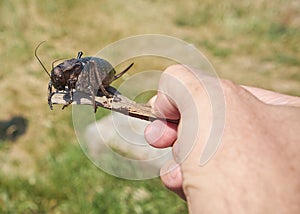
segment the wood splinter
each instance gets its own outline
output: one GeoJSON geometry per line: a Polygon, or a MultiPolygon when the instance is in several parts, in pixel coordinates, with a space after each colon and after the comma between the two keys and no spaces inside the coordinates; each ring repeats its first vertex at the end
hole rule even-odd
{"type": "MultiPolygon", "coordinates": [[[[158,117],[154,114],[150,105],[143,104],[137,103],[124,96],[119,94],[111,98],[107,98],[104,96],[96,96],[95,98],[96,102],[96,106],[104,108],[121,113],[125,115],[149,121],[160,120],[166,121],[171,123],[178,124],[180,120],[175,120],[171,119],[158,117]]],[[[92,105],[92,101],[91,97],[87,94],[82,92],[76,91],[74,93],[73,100],[72,104],[88,105],[92,105]]],[[[69,103],[70,99],[68,93],[64,92],[55,92],[52,97],[51,100],[53,104],[65,105],[69,103]]]]}

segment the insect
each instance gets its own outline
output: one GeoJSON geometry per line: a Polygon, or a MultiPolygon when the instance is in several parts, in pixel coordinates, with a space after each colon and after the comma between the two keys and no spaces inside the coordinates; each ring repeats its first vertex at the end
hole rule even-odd
{"type": "Polygon", "coordinates": [[[99,91],[103,93],[108,99],[114,96],[110,93],[109,93],[107,89],[112,82],[119,78],[124,74],[132,67],[134,63],[132,63],[123,71],[116,75],[116,72],[112,65],[107,61],[103,59],[95,57],[82,57],[83,54],[80,50],[76,58],[66,60],[54,67],[55,60],[52,64],[52,69],[50,74],[37,55],[37,51],[38,49],[44,41],[36,47],[35,52],[35,56],[43,68],[50,78],[48,86],[48,104],[51,110],[53,109],[53,105],[51,99],[54,93],[52,91],[53,87],[58,91],[62,90],[67,91],[70,97],[70,101],[65,105],[64,104],[63,109],[69,105],[73,102],[73,91],[76,90],[91,94],[92,96],[92,102],[94,107],[94,111],[96,114],[97,109],[95,97],[99,91]]]}

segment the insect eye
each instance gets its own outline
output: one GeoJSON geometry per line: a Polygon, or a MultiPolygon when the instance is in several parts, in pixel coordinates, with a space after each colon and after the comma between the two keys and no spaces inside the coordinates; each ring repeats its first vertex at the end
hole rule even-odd
{"type": "Polygon", "coordinates": [[[61,75],[58,75],[54,77],[55,81],[61,81],[65,78],[61,75]]]}

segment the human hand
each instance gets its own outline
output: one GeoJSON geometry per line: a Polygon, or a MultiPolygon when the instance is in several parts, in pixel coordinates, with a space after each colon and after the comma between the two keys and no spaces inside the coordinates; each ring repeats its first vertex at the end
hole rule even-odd
{"type": "Polygon", "coordinates": [[[300,213],[300,141],[299,137],[300,125],[300,98],[280,94],[260,89],[237,85],[229,81],[221,80],[220,84],[223,89],[226,105],[219,108],[225,108],[226,117],[221,145],[213,158],[205,166],[199,166],[199,160],[212,126],[213,117],[210,100],[205,88],[185,66],[177,65],[168,68],[162,75],[159,87],[159,92],[156,99],[152,101],[154,109],[170,119],[180,119],[179,126],[158,120],[151,123],[145,130],[145,137],[152,146],[160,148],[172,146],[175,161],[167,164],[161,171],[161,179],[168,188],[187,200],[190,213],[226,213],[230,212],[237,213],[245,212],[250,213],[300,213]],[[193,128],[198,121],[202,124],[194,145],[190,143],[191,138],[185,126],[189,125],[193,128]],[[193,148],[186,148],[185,146],[193,145],[193,148]],[[181,154],[187,155],[186,159],[181,154]]]}

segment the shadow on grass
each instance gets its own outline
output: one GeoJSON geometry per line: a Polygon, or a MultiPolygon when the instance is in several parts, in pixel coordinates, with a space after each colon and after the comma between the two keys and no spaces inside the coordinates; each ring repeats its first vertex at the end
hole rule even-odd
{"type": "Polygon", "coordinates": [[[28,125],[28,123],[27,119],[21,116],[14,116],[16,117],[12,117],[10,120],[4,121],[0,120],[0,140],[6,140],[15,141],[19,137],[25,133],[28,125]]]}

